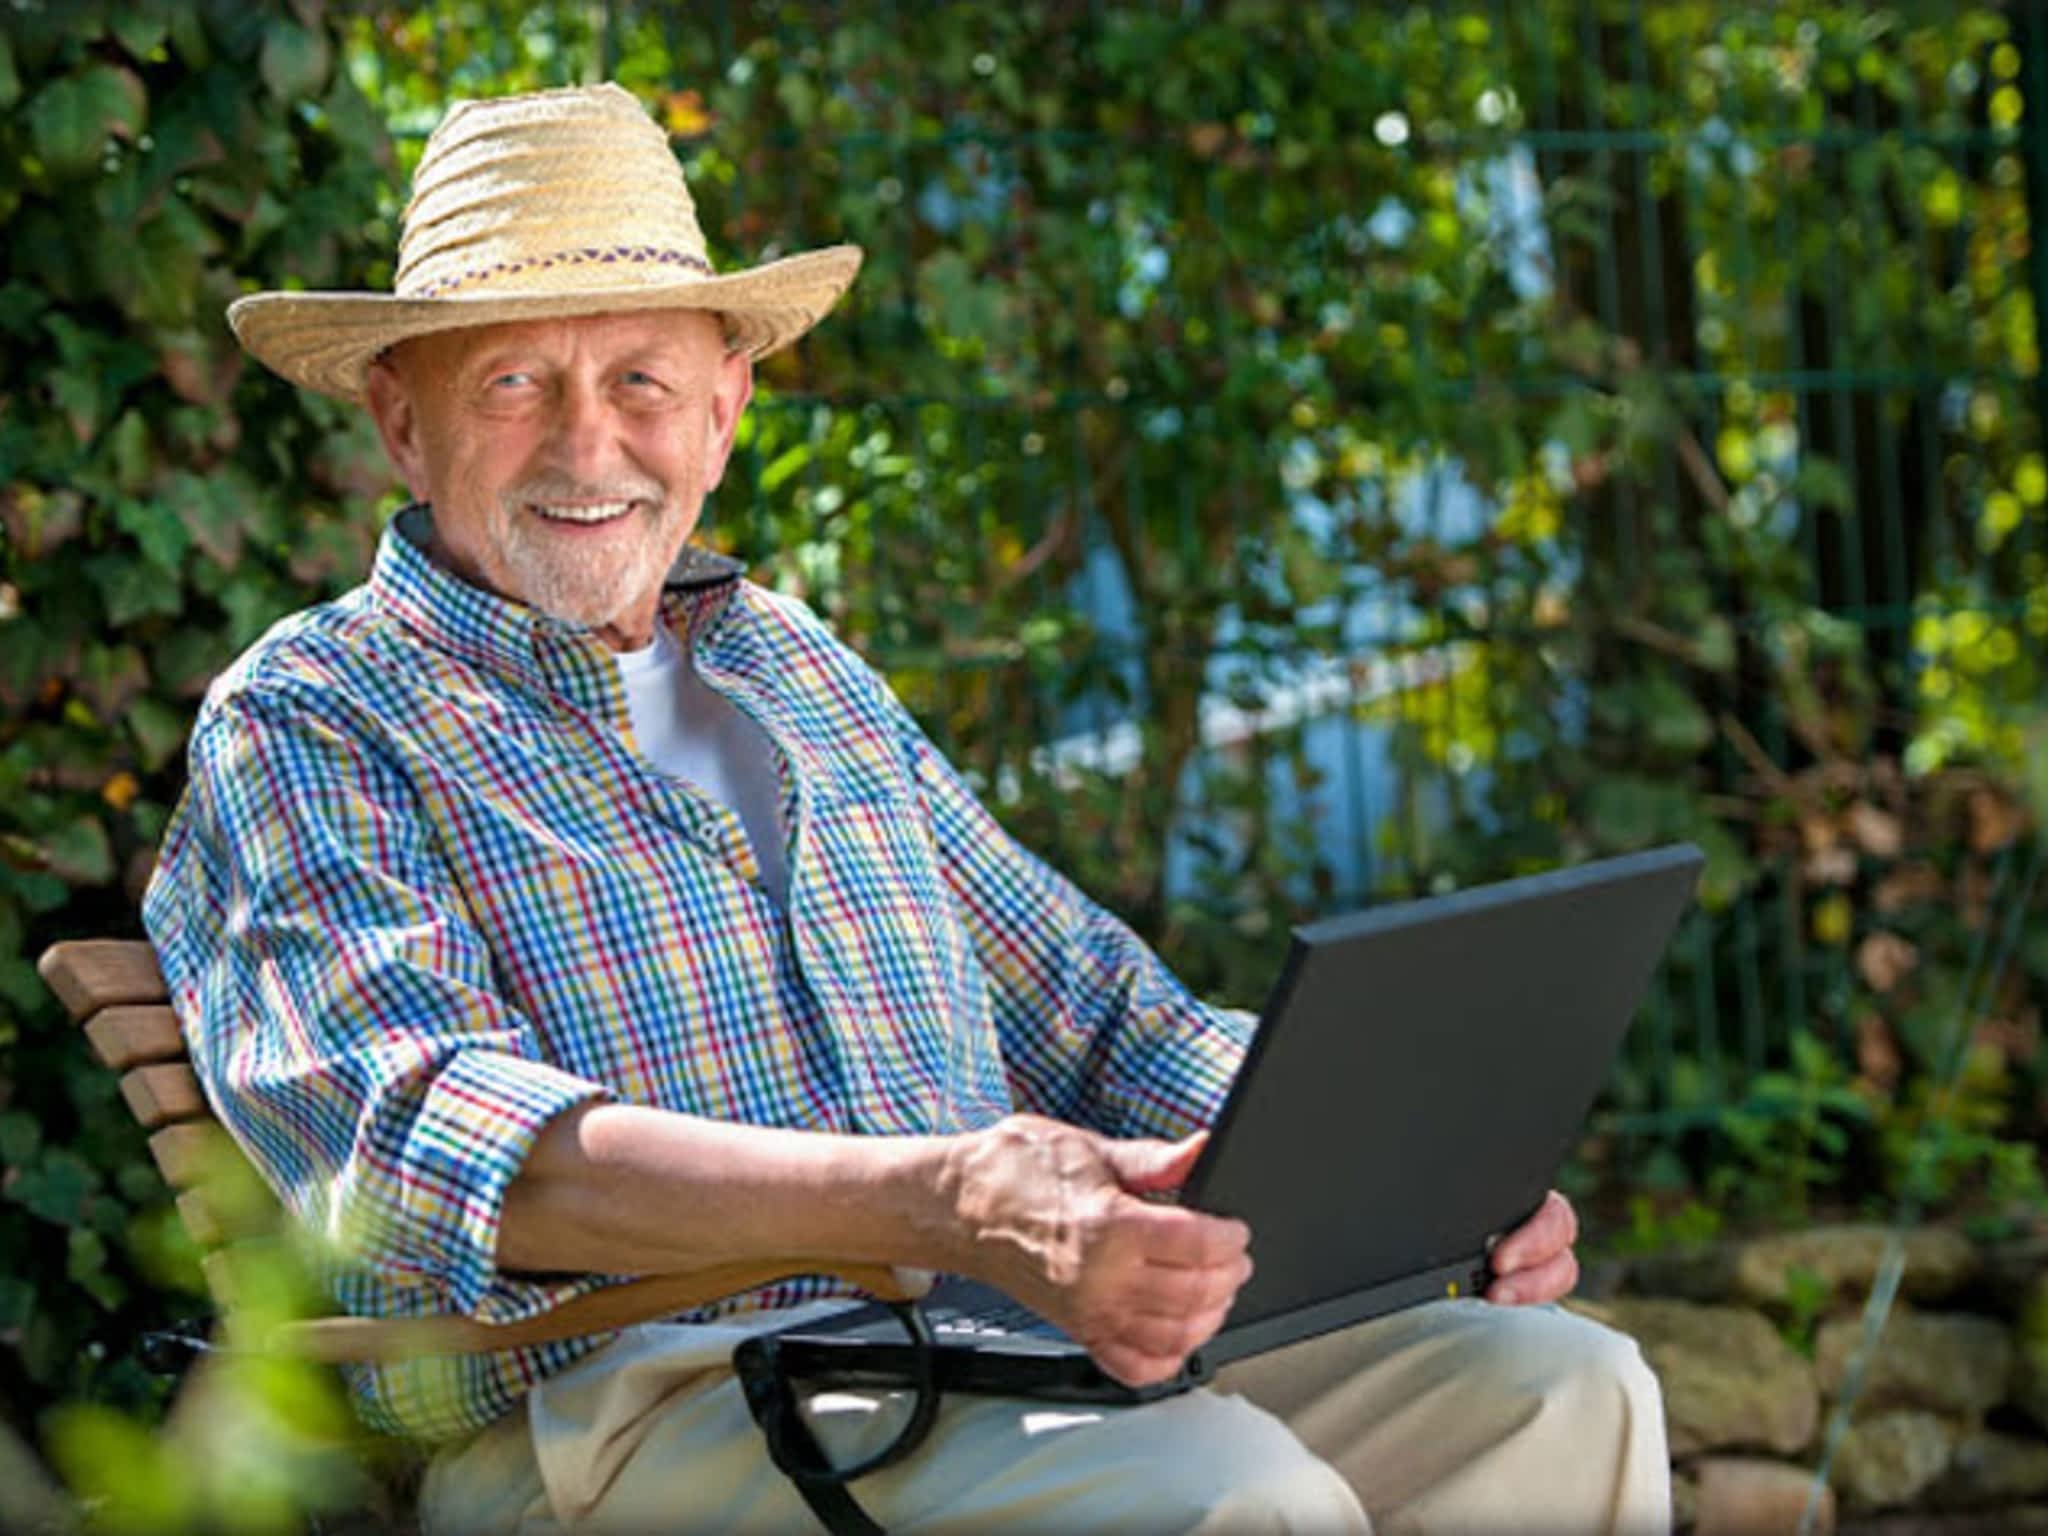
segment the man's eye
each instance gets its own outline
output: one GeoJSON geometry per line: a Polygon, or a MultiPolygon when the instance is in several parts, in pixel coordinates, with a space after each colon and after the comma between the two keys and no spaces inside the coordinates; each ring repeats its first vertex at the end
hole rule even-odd
{"type": "Polygon", "coordinates": [[[490,380],[490,387],[494,389],[506,389],[522,387],[532,383],[533,375],[522,371],[508,371],[493,376],[490,380]]]}
{"type": "Polygon", "coordinates": [[[661,388],[661,382],[655,375],[643,370],[628,370],[622,376],[622,382],[635,388],[661,388]]]}

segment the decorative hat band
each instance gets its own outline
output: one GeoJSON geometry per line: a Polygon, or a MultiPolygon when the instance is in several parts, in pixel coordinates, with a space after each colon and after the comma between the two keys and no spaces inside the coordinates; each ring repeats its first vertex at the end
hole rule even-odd
{"type": "Polygon", "coordinates": [[[710,277],[715,271],[707,260],[691,252],[645,246],[587,246],[546,255],[507,261],[471,270],[409,290],[400,288],[400,297],[419,299],[438,298],[488,283],[496,291],[519,292],[524,285],[500,280],[569,266],[618,265],[625,267],[662,266],[687,269],[710,277]]]}

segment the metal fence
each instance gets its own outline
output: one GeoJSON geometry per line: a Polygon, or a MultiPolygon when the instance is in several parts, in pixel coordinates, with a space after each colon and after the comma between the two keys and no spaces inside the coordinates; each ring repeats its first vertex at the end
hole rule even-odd
{"type": "MultiPolygon", "coordinates": [[[[354,68],[401,129],[423,129],[435,96],[618,75],[669,115],[718,248],[735,256],[855,237],[870,253],[855,299],[799,361],[771,368],[713,531],[852,635],[1025,836],[1140,922],[1193,977],[1249,1001],[1282,920],[1590,851],[1556,829],[1577,817],[1613,844],[1749,799],[1760,773],[1895,759],[1897,795],[1946,766],[2011,757],[2048,628],[2037,297],[2048,258],[2028,237],[2044,188],[2048,48],[2034,6],[1493,3],[1386,8],[1057,5],[976,31],[908,6],[661,7],[614,0],[600,7],[475,5],[476,35],[428,37],[367,12],[354,68]],[[1548,804],[1580,779],[1553,764],[1598,748],[1610,783],[1587,817],[1548,804]],[[1576,604],[1621,604],[1628,653],[1569,641],[1576,604]],[[1852,706],[1862,722],[1838,742],[1810,736],[1852,706]],[[1127,101],[1150,48],[1159,98],[1127,101]]],[[[1720,1111],[1805,1028],[1853,1053],[1857,965],[1794,848],[1771,866],[1767,831],[1737,831],[1741,894],[1700,911],[1681,934],[1610,1097],[1613,1124],[1671,1129],[1720,1111]]],[[[1884,809],[1863,779],[1843,793],[1884,809]]]]}

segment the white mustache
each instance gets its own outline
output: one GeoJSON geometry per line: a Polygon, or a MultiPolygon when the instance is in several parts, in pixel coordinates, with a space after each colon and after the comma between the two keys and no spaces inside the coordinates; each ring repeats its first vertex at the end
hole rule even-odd
{"type": "Polygon", "coordinates": [[[649,481],[625,481],[591,484],[544,476],[515,486],[505,493],[506,500],[516,505],[530,503],[595,503],[633,501],[660,502],[664,496],[663,488],[649,481]]]}

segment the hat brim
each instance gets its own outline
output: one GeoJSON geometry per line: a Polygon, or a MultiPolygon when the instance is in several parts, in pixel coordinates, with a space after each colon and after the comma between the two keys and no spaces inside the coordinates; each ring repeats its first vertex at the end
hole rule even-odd
{"type": "Polygon", "coordinates": [[[252,356],[294,384],[347,401],[362,402],[369,365],[380,353],[409,338],[448,330],[528,320],[663,309],[707,310],[721,316],[732,348],[758,359],[792,343],[822,318],[848,289],[863,260],[859,246],[840,245],[797,254],[738,272],[650,283],[507,293],[502,291],[421,299],[362,292],[268,292],[243,297],[230,305],[227,318],[239,342],[252,356]]]}

